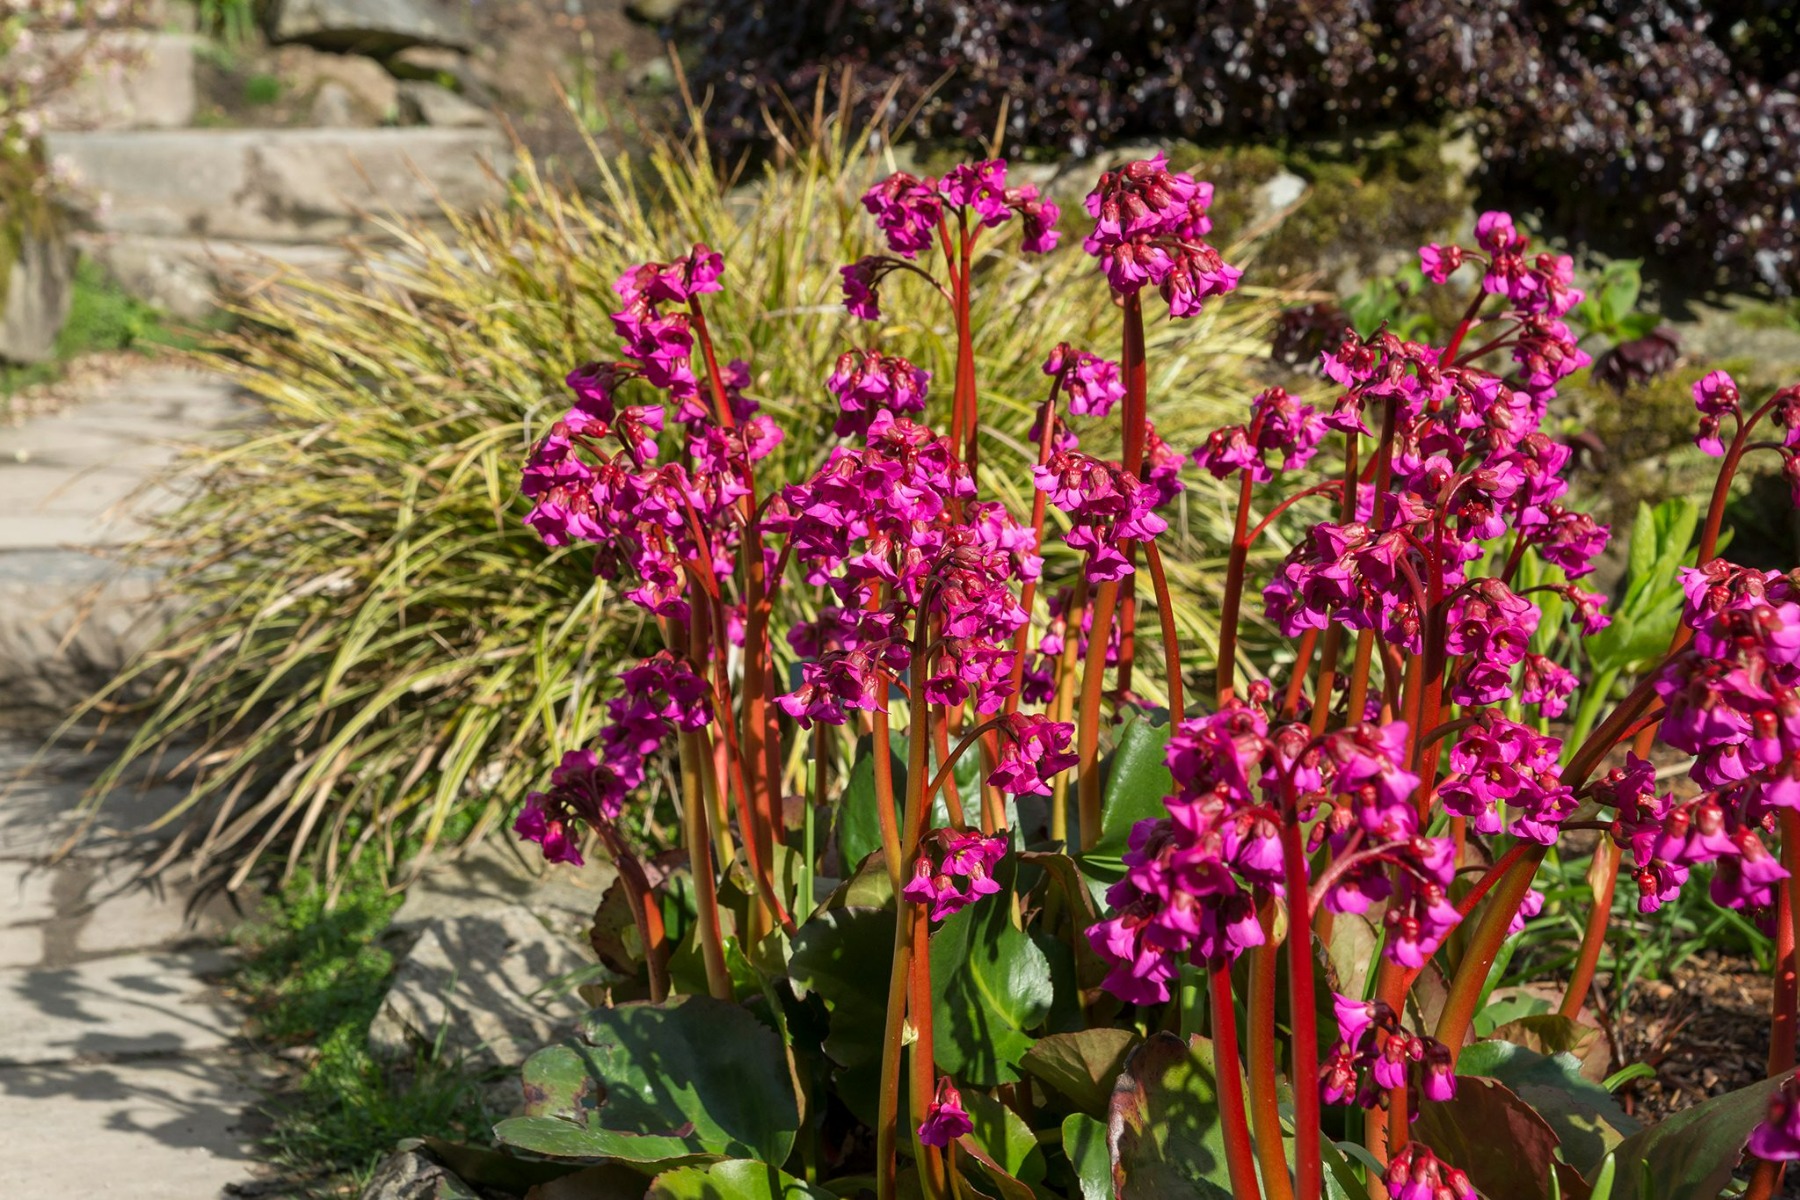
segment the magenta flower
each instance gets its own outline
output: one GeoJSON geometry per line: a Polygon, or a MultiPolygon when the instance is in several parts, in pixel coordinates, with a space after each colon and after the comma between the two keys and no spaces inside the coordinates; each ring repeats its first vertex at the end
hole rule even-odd
{"type": "Polygon", "coordinates": [[[1442,1163],[1428,1147],[1416,1142],[1409,1142],[1392,1153],[1383,1179],[1392,1200],[1478,1200],[1476,1191],[1465,1172],[1442,1163]]]}
{"type": "Polygon", "coordinates": [[[864,320],[874,320],[880,318],[878,287],[880,279],[886,272],[883,259],[878,256],[868,256],[840,268],[845,308],[851,315],[864,320]]]}
{"type": "Polygon", "coordinates": [[[1077,765],[1080,757],[1069,748],[1074,729],[1073,724],[1055,722],[1045,717],[1012,713],[1002,718],[999,740],[999,762],[986,781],[998,790],[1011,795],[1052,795],[1050,782],[1056,775],[1077,765]]]}
{"type": "Polygon", "coordinates": [[[1043,365],[1043,374],[1058,378],[1068,399],[1068,410],[1072,415],[1103,417],[1109,415],[1115,404],[1126,395],[1118,364],[1085,351],[1079,351],[1063,342],[1053,350],[1043,365]]]}
{"type": "Polygon", "coordinates": [[[856,436],[867,432],[877,412],[885,411],[899,415],[916,415],[924,411],[930,373],[899,356],[884,354],[876,350],[846,351],[840,356],[825,386],[839,401],[840,413],[835,430],[837,436],[856,436]]]}
{"type": "Polygon", "coordinates": [[[993,870],[1006,853],[1007,841],[1005,834],[986,836],[977,832],[959,832],[948,829],[934,829],[923,835],[912,878],[902,889],[902,896],[911,902],[928,906],[930,921],[942,921],[980,898],[999,892],[999,885],[992,877],[993,870]]]}
{"type": "Polygon", "coordinates": [[[893,252],[909,259],[932,246],[942,215],[942,203],[935,181],[918,178],[903,171],[887,177],[869,189],[862,198],[863,207],[873,215],[893,252]]]}
{"type": "Polygon", "coordinates": [[[1464,253],[1462,247],[1455,245],[1445,246],[1430,244],[1419,248],[1420,268],[1423,274],[1435,284],[1445,284],[1453,273],[1462,265],[1464,253]]]}
{"type": "Polygon", "coordinates": [[[926,1117],[917,1131],[921,1144],[942,1148],[948,1146],[951,1142],[972,1132],[972,1122],[962,1106],[960,1094],[948,1076],[940,1076],[935,1095],[928,1107],[926,1117]]]}

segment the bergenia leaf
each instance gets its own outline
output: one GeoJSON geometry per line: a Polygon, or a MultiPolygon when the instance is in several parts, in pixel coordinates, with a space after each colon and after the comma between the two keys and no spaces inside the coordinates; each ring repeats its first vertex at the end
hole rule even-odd
{"type": "Polygon", "coordinates": [[[935,1055],[940,1070],[981,1088],[1018,1080],[1018,1063],[1034,1043],[1026,1031],[1039,1025],[1050,1010],[1053,994],[1049,960],[1029,936],[1011,924],[1006,894],[989,896],[946,919],[931,935],[929,950],[934,1001],[935,1055]]]}
{"type": "Polygon", "coordinates": [[[1613,1200],[1713,1200],[1730,1181],[1750,1134],[1767,1113],[1770,1097],[1792,1072],[1707,1100],[1623,1140],[1613,1153],[1619,1168],[1613,1191],[1613,1200]],[[1654,1194],[1645,1189],[1644,1180],[1653,1181],[1654,1194]]]}
{"type": "Polygon", "coordinates": [[[525,1067],[528,1096],[527,1115],[500,1122],[494,1133],[503,1144],[548,1157],[590,1161],[673,1163],[732,1157],[785,1161],[801,1119],[784,1048],[776,1033],[739,1006],[699,995],[595,1010],[585,1019],[582,1039],[539,1053],[525,1067]],[[589,1079],[584,1084],[573,1077],[577,1064],[589,1079]]]}
{"type": "Polygon", "coordinates": [[[1159,1032],[1133,1053],[1111,1099],[1109,1141],[1115,1187],[1124,1200],[1227,1200],[1231,1198],[1211,1042],[1196,1037],[1190,1045],[1171,1033],[1159,1032]]]}

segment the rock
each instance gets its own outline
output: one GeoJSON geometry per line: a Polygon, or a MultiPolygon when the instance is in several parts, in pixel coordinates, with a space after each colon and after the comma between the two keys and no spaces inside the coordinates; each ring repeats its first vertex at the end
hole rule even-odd
{"type": "Polygon", "coordinates": [[[280,0],[270,31],[275,42],[300,42],[315,46],[373,54],[385,53],[420,44],[468,49],[475,41],[469,0],[280,0]]]}
{"type": "Polygon", "coordinates": [[[555,932],[574,942],[583,940],[599,904],[616,877],[616,869],[598,855],[580,867],[545,864],[540,854],[523,855],[519,844],[508,839],[488,838],[467,852],[431,863],[421,876],[407,885],[404,902],[391,920],[393,928],[413,933],[442,918],[483,915],[508,906],[525,906],[555,932]]]}
{"type": "Polygon", "coordinates": [[[1299,200],[1306,192],[1308,185],[1303,177],[1285,169],[1279,171],[1256,189],[1257,220],[1271,220],[1278,217],[1299,200]]]}
{"type": "MultiPolygon", "coordinates": [[[[103,63],[71,86],[52,93],[42,112],[45,129],[133,129],[176,128],[190,125],[196,112],[194,37],[188,34],[109,29],[96,36],[95,57],[103,63]]],[[[53,59],[59,43],[77,47],[89,35],[67,32],[50,37],[53,59]]]]}
{"type": "Polygon", "coordinates": [[[375,125],[393,119],[398,110],[398,81],[378,61],[358,55],[330,53],[301,45],[282,46],[275,52],[274,73],[292,90],[301,94],[321,91],[328,84],[335,85],[348,95],[358,116],[350,125],[375,125]]]}
{"type": "Polygon", "coordinates": [[[73,295],[74,255],[69,245],[57,235],[39,235],[27,229],[0,292],[0,360],[27,363],[43,362],[54,355],[56,338],[68,314],[73,295]]]}
{"type": "Polygon", "coordinates": [[[347,88],[333,80],[320,85],[314,97],[310,111],[312,125],[322,128],[354,128],[368,123],[360,118],[355,100],[347,88]]]}
{"type": "Polygon", "coordinates": [[[134,236],[83,239],[83,249],[124,291],[178,318],[191,321],[207,317],[226,301],[243,294],[264,291],[289,279],[342,278],[353,260],[350,249],[332,244],[300,244],[134,236]]]}
{"type": "Polygon", "coordinates": [[[410,128],[349,130],[198,130],[52,134],[46,139],[52,157],[66,157],[88,186],[107,195],[111,204],[94,221],[104,233],[271,242],[322,242],[370,227],[371,218],[436,218],[445,206],[462,211],[499,197],[502,185],[490,172],[503,168],[507,149],[502,135],[490,130],[410,128]]]}
{"type": "Polygon", "coordinates": [[[535,1050],[568,1031],[585,1008],[570,988],[546,988],[548,984],[590,964],[571,939],[551,934],[526,907],[512,905],[477,915],[443,918],[427,922],[398,968],[368,1033],[371,1052],[385,1061],[408,1061],[416,1052],[436,1047],[443,1058],[477,1071],[518,1065],[535,1050]]]}
{"type": "Polygon", "coordinates": [[[649,24],[663,24],[673,19],[684,6],[684,0],[626,0],[625,10],[628,15],[637,20],[649,24]]]}
{"type": "Polygon", "coordinates": [[[401,118],[407,123],[450,128],[471,128],[492,127],[496,122],[488,110],[470,102],[454,92],[435,83],[420,81],[406,81],[399,84],[401,118]]]}
{"type": "Polygon", "coordinates": [[[375,1169],[360,1196],[360,1200],[473,1200],[476,1194],[465,1184],[434,1158],[420,1149],[402,1148],[382,1161],[375,1169]]]}

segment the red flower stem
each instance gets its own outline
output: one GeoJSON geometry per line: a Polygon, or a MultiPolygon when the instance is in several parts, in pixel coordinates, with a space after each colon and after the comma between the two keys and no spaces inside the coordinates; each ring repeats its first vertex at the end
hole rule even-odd
{"type": "Polygon", "coordinates": [[[1352,723],[1361,722],[1364,718],[1374,645],[1374,630],[1366,629],[1358,633],[1355,653],[1346,700],[1346,719],[1352,723]]]}
{"type": "Polygon", "coordinates": [[[1292,1191],[1283,1144],[1277,1087],[1276,1003],[1278,951],[1273,941],[1273,901],[1265,901],[1259,914],[1266,942],[1249,950],[1249,991],[1247,1001],[1248,1032],[1246,1042],[1250,1105],[1256,1155],[1269,1200],[1291,1200],[1292,1191]]]}
{"type": "Polygon", "coordinates": [[[963,456],[973,477],[977,469],[979,457],[978,435],[980,426],[970,313],[972,288],[971,262],[974,240],[967,228],[967,220],[965,215],[960,257],[958,318],[958,374],[957,385],[963,396],[966,416],[966,443],[963,456]]]}
{"type": "Polygon", "coordinates": [[[1454,1065],[1465,1040],[1485,982],[1514,917],[1526,895],[1548,848],[1530,843],[1520,843],[1518,857],[1499,875],[1490,899],[1467,946],[1453,980],[1435,1032],[1436,1039],[1444,1044],[1454,1065]]]}
{"type": "MultiPolygon", "coordinates": [[[[1702,566],[1714,557],[1729,496],[1729,489],[1749,443],[1752,430],[1780,399],[1780,392],[1760,407],[1746,420],[1741,423],[1723,458],[1711,498],[1696,557],[1696,564],[1702,566]]],[[[1684,643],[1689,633],[1683,625],[1678,631],[1677,638],[1684,643]]]]}
{"type": "Polygon", "coordinates": [[[1795,916],[1789,890],[1784,886],[1777,893],[1774,945],[1775,959],[1770,1007],[1770,1047],[1765,1072],[1771,1078],[1793,1065],[1795,1060],[1795,916]]]}
{"type": "Polygon", "coordinates": [[[1320,1200],[1323,1185],[1321,1151],[1319,1067],[1316,1025],[1311,915],[1309,909],[1308,867],[1297,814],[1293,811],[1291,799],[1281,827],[1289,918],[1287,939],[1291,1041],[1290,1073],[1294,1088],[1296,1151],[1297,1200],[1320,1200]]]}
{"type": "MultiPolygon", "coordinates": [[[[1085,852],[1096,844],[1100,835],[1102,798],[1098,754],[1100,715],[1106,665],[1106,656],[1119,590],[1116,580],[1101,583],[1095,598],[1087,654],[1083,667],[1077,742],[1078,765],[1078,820],[1079,848],[1085,852]]],[[[1079,633],[1079,624],[1072,624],[1069,633],[1071,643],[1079,633]]]]}
{"type": "Polygon", "coordinates": [[[1453,361],[1456,353],[1475,321],[1487,293],[1477,288],[1442,357],[1445,362],[1453,361]]]}
{"type": "Polygon", "coordinates": [[[1744,1193],[1744,1200],[1771,1200],[1780,1184],[1785,1168],[1785,1164],[1767,1160],[1756,1160],[1754,1171],[1744,1193]]]}
{"type": "Polygon", "coordinates": [[[1147,440],[1147,385],[1143,315],[1139,293],[1133,292],[1123,297],[1123,316],[1121,374],[1125,390],[1122,413],[1123,467],[1125,474],[1134,479],[1140,476],[1147,440]]]}
{"type": "MultiPolygon", "coordinates": [[[[953,780],[953,770],[958,760],[970,747],[987,736],[1000,725],[1000,718],[992,718],[981,723],[964,734],[953,750],[940,754],[940,763],[925,791],[923,803],[928,812],[938,792],[953,780]]],[[[967,827],[959,812],[951,812],[952,823],[961,829],[967,827]]]]}
{"type": "MultiPolygon", "coordinates": [[[[935,781],[944,793],[947,812],[953,826],[961,828],[966,826],[961,796],[953,773],[946,774],[941,768],[935,781]]],[[[941,765],[949,760],[949,713],[940,708],[932,722],[933,748],[941,765]]],[[[931,802],[927,799],[927,812],[931,802]]]]}
{"type": "MultiPolygon", "coordinates": [[[[1032,622],[1028,619],[1016,633],[1013,646],[1014,658],[1010,691],[1003,711],[1010,713],[1016,712],[1021,699],[1024,670],[1032,622]]],[[[1044,408],[1039,440],[1037,466],[1045,466],[1050,456],[1053,436],[1056,426],[1056,404],[1064,376],[1060,373],[1052,379],[1050,391],[1044,408]]],[[[1032,533],[1031,554],[1041,554],[1044,525],[1047,513],[1047,493],[1034,487],[1031,523],[1032,533]]],[[[1033,611],[1039,580],[1027,580],[1021,590],[1020,605],[1027,618],[1033,611]]]]}
{"type": "Polygon", "coordinates": [[[895,1200],[897,1192],[899,1121],[903,1047],[910,978],[910,938],[905,935],[910,926],[907,902],[900,898],[896,888],[896,940],[888,990],[876,1129],[877,1144],[875,1169],[877,1200],[895,1200]]]}
{"type": "Polygon", "coordinates": [[[934,1058],[933,1013],[928,936],[929,928],[926,910],[922,905],[901,902],[910,911],[901,913],[901,922],[908,927],[908,1016],[916,1037],[909,1050],[911,1105],[910,1123],[914,1130],[914,1150],[927,1200],[940,1200],[948,1194],[945,1164],[937,1148],[923,1145],[918,1139],[917,1129],[924,1123],[935,1094],[936,1070],[934,1058]]]}
{"type": "Polygon", "coordinates": [[[1215,1071],[1228,1174],[1233,1200],[1261,1200],[1255,1157],[1246,1111],[1230,966],[1224,962],[1207,968],[1215,1071]]]}
{"type": "MultiPolygon", "coordinates": [[[[1133,572],[1121,581],[1122,594],[1119,615],[1121,633],[1115,685],[1119,695],[1129,695],[1135,659],[1136,639],[1136,598],[1137,572],[1133,572]]],[[[1135,568],[1137,547],[1134,542],[1125,547],[1127,559],[1135,568]]]]}
{"type": "Polygon", "coordinates": [[[609,822],[602,821],[594,826],[614,863],[643,946],[651,1001],[659,1002],[667,998],[669,987],[667,971],[667,944],[661,909],[642,865],[609,822]]]}
{"type": "Polygon", "coordinates": [[[1291,719],[1297,712],[1303,695],[1304,683],[1320,638],[1316,629],[1308,629],[1301,636],[1280,711],[1281,719],[1291,719]]]}
{"type": "MultiPolygon", "coordinates": [[[[1064,646],[1057,663],[1053,718],[1060,723],[1069,723],[1074,705],[1075,670],[1081,619],[1088,600],[1088,583],[1084,572],[1078,572],[1071,600],[1064,614],[1064,646]]],[[[1054,780],[1051,813],[1051,838],[1066,845],[1068,841],[1067,817],[1068,807],[1067,802],[1070,778],[1069,772],[1061,772],[1054,780]]]]}
{"type": "Polygon", "coordinates": [[[905,859],[898,821],[893,782],[891,740],[888,715],[883,709],[872,713],[872,750],[874,757],[874,780],[878,821],[883,850],[896,897],[904,883],[905,859]]]}
{"type": "MultiPolygon", "coordinates": [[[[1244,469],[1241,474],[1233,537],[1222,596],[1215,687],[1216,703],[1222,708],[1234,695],[1236,639],[1248,554],[1252,536],[1249,531],[1249,522],[1253,483],[1250,469],[1244,469]]],[[[1253,445],[1257,435],[1254,429],[1250,436],[1253,445]]]]}
{"type": "Polygon", "coordinates": [[[1314,485],[1287,497],[1278,503],[1267,515],[1252,528],[1247,539],[1253,544],[1283,512],[1299,501],[1313,496],[1341,492],[1343,485],[1342,481],[1332,480],[1320,484],[1314,485]]]}
{"type": "Polygon", "coordinates": [[[1776,981],[1771,1029],[1771,1048],[1768,1069],[1771,1077],[1792,1068],[1796,1061],[1796,1034],[1800,1029],[1800,1021],[1796,1021],[1796,1002],[1800,987],[1796,980],[1795,924],[1800,920],[1800,813],[1782,808],[1779,812],[1782,863],[1789,873],[1778,899],[1778,925],[1776,981]]]}
{"type": "Polygon", "coordinates": [[[1576,1018],[1585,1002],[1604,946],[1622,855],[1621,849],[1610,836],[1602,834],[1596,844],[1593,857],[1594,865],[1590,867],[1590,880],[1597,873],[1579,954],[1558,1010],[1561,1015],[1571,1019],[1576,1018]]]}
{"type": "Polygon", "coordinates": [[[715,350],[698,296],[694,295],[689,298],[689,307],[693,320],[694,333],[701,346],[716,418],[720,425],[728,430],[736,426],[724,388],[715,350]]]}
{"type": "Polygon", "coordinates": [[[1164,644],[1166,684],[1171,722],[1177,728],[1182,724],[1185,714],[1183,699],[1182,664],[1173,606],[1163,565],[1156,542],[1152,539],[1143,543],[1147,568],[1151,577],[1164,644]]]}
{"type": "Polygon", "coordinates": [[[709,994],[717,1000],[733,1000],[733,988],[725,960],[717,892],[716,867],[711,860],[709,839],[706,832],[705,804],[701,792],[702,777],[700,735],[696,732],[682,732],[678,741],[682,778],[684,836],[687,843],[690,869],[695,885],[698,927],[709,994]]]}
{"type": "MultiPolygon", "coordinates": [[[[1396,432],[1398,400],[1390,399],[1384,403],[1382,425],[1375,463],[1375,491],[1371,523],[1371,529],[1379,529],[1384,518],[1388,491],[1391,484],[1393,451],[1396,432]]],[[[1352,723],[1362,722],[1373,652],[1374,630],[1360,631],[1347,695],[1346,720],[1352,723]]]]}
{"type": "Polygon", "coordinates": [[[1342,637],[1342,627],[1334,622],[1325,629],[1318,681],[1315,687],[1313,710],[1310,715],[1310,728],[1315,737],[1322,735],[1330,714],[1332,695],[1336,680],[1336,670],[1342,637]]]}

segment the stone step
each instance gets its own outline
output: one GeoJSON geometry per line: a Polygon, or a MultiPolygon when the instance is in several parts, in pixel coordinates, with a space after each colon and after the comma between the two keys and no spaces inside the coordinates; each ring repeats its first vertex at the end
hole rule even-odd
{"type": "MultiPolygon", "coordinates": [[[[195,37],[189,34],[110,29],[96,36],[92,57],[104,62],[70,87],[52,94],[42,113],[45,128],[52,130],[129,130],[182,128],[192,123],[196,112],[195,37]]],[[[80,44],[88,35],[67,32],[51,36],[52,46],[80,44]]]]}
{"type": "Polygon", "coordinates": [[[179,479],[165,476],[182,446],[244,419],[249,411],[229,382],[180,368],[139,366],[125,380],[98,385],[66,407],[0,430],[0,715],[57,708],[79,700],[144,646],[170,614],[173,602],[158,598],[158,577],[117,558],[112,549],[145,531],[143,518],[180,500],[179,479]]]}
{"type": "Polygon", "coordinates": [[[465,210],[500,196],[507,153],[506,138],[488,129],[387,128],[383,129],[173,130],[53,133],[45,139],[52,158],[65,160],[86,188],[104,198],[92,218],[102,233],[286,243],[322,242],[373,229],[381,218],[430,218],[445,209],[465,210]]]}
{"type": "Polygon", "coordinates": [[[194,320],[208,316],[226,297],[256,294],[288,277],[341,278],[357,257],[346,245],[334,244],[263,242],[222,239],[102,235],[79,238],[79,246],[125,291],[179,319],[194,320]]]}

